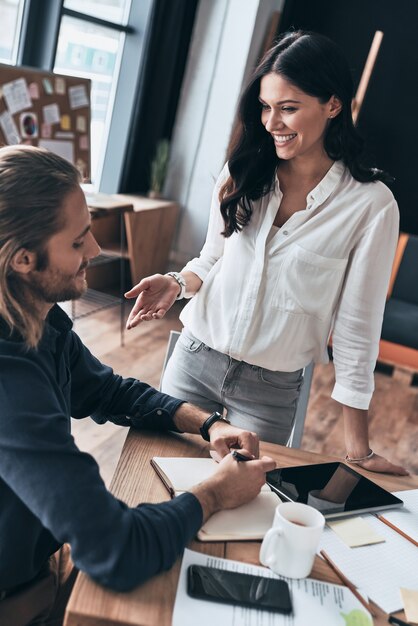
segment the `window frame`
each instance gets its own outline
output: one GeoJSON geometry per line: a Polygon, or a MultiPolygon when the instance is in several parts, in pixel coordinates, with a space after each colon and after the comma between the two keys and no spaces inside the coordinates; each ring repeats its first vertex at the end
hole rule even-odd
{"type": "Polygon", "coordinates": [[[148,29],[150,25],[154,0],[132,0],[126,25],[105,20],[64,7],[64,0],[26,0],[23,10],[21,33],[16,64],[52,71],[55,62],[61,21],[64,15],[110,28],[125,34],[125,39],[119,63],[119,74],[112,88],[113,104],[105,130],[107,137],[106,147],[103,153],[94,184],[86,186],[92,191],[114,193],[118,191],[127,146],[140,78],[148,29]]]}

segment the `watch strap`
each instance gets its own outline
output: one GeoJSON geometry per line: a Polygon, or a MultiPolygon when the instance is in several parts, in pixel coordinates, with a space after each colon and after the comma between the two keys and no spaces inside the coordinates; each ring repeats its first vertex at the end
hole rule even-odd
{"type": "Polygon", "coordinates": [[[230,425],[230,421],[228,420],[222,415],[218,412],[214,412],[206,419],[200,428],[200,433],[202,437],[205,441],[210,441],[209,429],[214,423],[218,421],[222,421],[230,425]]]}
{"type": "Polygon", "coordinates": [[[176,298],[176,300],[180,300],[184,298],[185,297],[186,289],[186,282],[183,276],[178,272],[173,272],[175,271],[166,273],[166,276],[171,276],[178,284],[180,288],[180,291],[176,298]]]}

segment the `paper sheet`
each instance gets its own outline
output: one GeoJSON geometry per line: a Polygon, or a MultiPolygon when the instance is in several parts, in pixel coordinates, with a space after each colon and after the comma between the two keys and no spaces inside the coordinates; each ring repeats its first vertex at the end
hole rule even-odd
{"type": "Polygon", "coordinates": [[[4,111],[4,112],[0,114],[0,124],[6,141],[9,145],[13,145],[19,143],[21,139],[20,135],[13,118],[8,111],[4,111]]]}
{"type": "Polygon", "coordinates": [[[32,100],[35,99],[39,99],[39,87],[37,83],[35,82],[33,82],[29,84],[28,91],[30,96],[32,100]]]}
{"type": "Polygon", "coordinates": [[[54,103],[43,106],[43,113],[44,123],[51,125],[53,124],[60,123],[61,118],[60,113],[59,107],[57,103],[54,103]]]}
{"type": "Polygon", "coordinates": [[[25,78],[20,78],[18,79],[2,85],[3,94],[10,114],[13,115],[18,112],[32,107],[32,103],[25,78]]]}
{"type": "Polygon", "coordinates": [[[38,143],[39,147],[42,147],[55,153],[74,164],[74,147],[72,141],[58,140],[47,140],[41,139],[38,143]]]}
{"type": "Polygon", "coordinates": [[[418,541],[418,489],[411,490],[395,492],[394,495],[398,497],[404,501],[404,508],[380,513],[383,517],[398,527],[412,538],[418,541]]]}
{"type": "Polygon", "coordinates": [[[418,548],[381,522],[373,515],[364,515],[363,517],[377,533],[385,538],[385,543],[359,547],[354,550],[346,546],[340,538],[329,528],[325,528],[321,540],[319,550],[324,549],[337,566],[356,587],[362,587],[370,598],[387,613],[395,612],[402,608],[399,587],[412,588],[418,588],[418,548]]]}
{"type": "Polygon", "coordinates": [[[70,106],[71,109],[75,109],[89,106],[89,101],[87,91],[85,85],[79,85],[75,86],[69,87],[68,91],[70,106]]]}
{"type": "Polygon", "coordinates": [[[186,549],[184,553],[174,608],[172,626],[196,626],[197,621],[200,626],[308,626],[372,626],[371,616],[348,589],[342,586],[321,582],[311,579],[294,580],[286,579],[289,584],[293,606],[293,615],[288,615],[195,599],[188,596],[186,589],[187,570],[190,564],[208,565],[228,570],[265,576],[272,578],[276,577],[269,569],[235,561],[212,557],[186,549]]]}
{"type": "Polygon", "coordinates": [[[334,521],[329,521],[327,525],[342,539],[347,546],[351,548],[380,543],[385,541],[384,537],[376,533],[366,521],[361,517],[354,517],[346,519],[334,521]]]}
{"type": "Polygon", "coordinates": [[[405,589],[401,588],[400,590],[405,613],[408,622],[418,623],[418,590],[405,589]]]}

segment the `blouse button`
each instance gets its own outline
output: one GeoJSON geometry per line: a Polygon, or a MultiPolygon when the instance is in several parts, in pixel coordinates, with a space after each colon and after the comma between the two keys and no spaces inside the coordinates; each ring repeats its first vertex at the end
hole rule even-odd
{"type": "Polygon", "coordinates": [[[157,415],[161,416],[162,414],[162,410],[157,410],[157,415]]]}
{"type": "Polygon", "coordinates": [[[285,230],[284,232],[283,230],[283,235],[287,236],[289,234],[287,230],[285,230]]]}

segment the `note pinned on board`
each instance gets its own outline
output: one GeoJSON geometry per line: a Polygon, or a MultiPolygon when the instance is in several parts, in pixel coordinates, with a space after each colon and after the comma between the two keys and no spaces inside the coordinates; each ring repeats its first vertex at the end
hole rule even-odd
{"type": "Polygon", "coordinates": [[[28,88],[29,94],[33,101],[34,100],[38,100],[40,96],[39,91],[39,86],[37,82],[33,82],[29,84],[28,88]]]}
{"type": "Polygon", "coordinates": [[[57,77],[55,80],[55,90],[56,94],[63,95],[66,93],[66,85],[65,81],[66,80],[61,77],[57,77]]]}
{"type": "Polygon", "coordinates": [[[79,132],[85,133],[87,129],[86,117],[82,115],[77,115],[76,122],[76,130],[79,132]]]}
{"type": "Polygon", "coordinates": [[[12,115],[23,110],[31,107],[32,103],[25,78],[20,78],[3,85],[3,95],[5,99],[9,113],[12,115]]]}
{"type": "Polygon", "coordinates": [[[77,85],[69,88],[68,91],[70,107],[71,109],[75,109],[89,106],[89,100],[86,88],[84,85],[77,85]]]}
{"type": "Polygon", "coordinates": [[[2,130],[7,143],[10,145],[20,143],[21,138],[19,132],[12,116],[8,111],[4,111],[4,112],[0,114],[0,126],[2,130]]]}
{"type": "Polygon", "coordinates": [[[385,538],[381,536],[361,517],[355,517],[336,521],[328,522],[328,526],[335,532],[346,545],[352,548],[385,542],[385,538]]]}
{"type": "Polygon", "coordinates": [[[406,617],[409,622],[418,623],[418,590],[404,589],[406,588],[400,588],[401,595],[404,609],[406,617]]]}
{"type": "Polygon", "coordinates": [[[52,103],[42,107],[44,120],[44,123],[51,125],[58,123],[60,123],[61,117],[59,107],[57,103],[52,103]]]}
{"type": "Polygon", "coordinates": [[[69,115],[65,114],[61,116],[60,124],[62,129],[65,131],[69,131],[71,128],[71,119],[69,115]]]}

